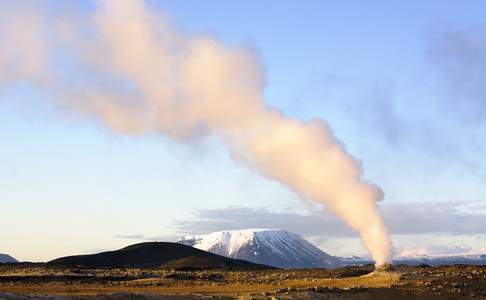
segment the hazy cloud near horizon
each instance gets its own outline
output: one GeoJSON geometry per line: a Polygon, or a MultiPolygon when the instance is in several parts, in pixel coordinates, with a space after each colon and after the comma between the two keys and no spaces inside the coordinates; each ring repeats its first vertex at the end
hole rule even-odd
{"type": "MultiPolygon", "coordinates": [[[[477,202],[401,202],[399,203],[382,203],[380,207],[386,223],[389,227],[393,238],[396,256],[447,255],[456,255],[486,252],[486,247],[482,246],[486,238],[486,204],[477,202]]],[[[324,212],[316,212],[308,214],[297,213],[291,208],[287,211],[273,211],[269,209],[260,207],[228,207],[216,209],[201,209],[194,211],[193,216],[186,219],[180,219],[173,222],[169,229],[177,234],[165,235],[131,234],[114,236],[114,238],[135,242],[150,241],[167,241],[174,242],[184,235],[202,234],[225,230],[235,230],[251,228],[264,228],[283,229],[300,234],[328,253],[340,256],[367,256],[357,234],[349,229],[338,219],[324,212]]]]}
{"type": "Polygon", "coordinates": [[[180,236],[178,235],[156,235],[156,236],[141,234],[129,234],[125,235],[121,234],[123,235],[114,235],[113,238],[117,239],[132,240],[148,242],[155,241],[160,241],[173,242],[177,241],[180,236]]]}
{"type": "MultiPolygon", "coordinates": [[[[189,220],[179,220],[174,223],[173,228],[182,234],[199,234],[223,230],[233,230],[247,228],[274,228],[285,229],[306,236],[316,236],[338,238],[357,237],[356,233],[350,230],[338,219],[326,213],[299,214],[292,212],[276,212],[263,208],[237,207],[230,207],[218,209],[202,209],[195,211],[194,217],[189,220]]],[[[399,235],[437,233],[458,234],[481,234],[486,233],[486,205],[482,203],[446,202],[410,202],[406,203],[384,203],[380,206],[386,223],[389,227],[391,234],[399,235]]]]}

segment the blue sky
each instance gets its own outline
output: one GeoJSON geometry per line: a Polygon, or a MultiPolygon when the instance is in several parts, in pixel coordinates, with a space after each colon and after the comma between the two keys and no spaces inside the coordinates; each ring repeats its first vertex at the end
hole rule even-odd
{"type": "MultiPolygon", "coordinates": [[[[485,213],[486,198],[485,122],[472,113],[485,113],[486,93],[479,87],[486,78],[486,71],[469,72],[471,65],[485,66],[486,4],[482,1],[370,1],[365,4],[358,1],[147,1],[150,9],[167,13],[175,27],[189,35],[211,35],[228,45],[244,44],[257,50],[265,67],[266,77],[265,100],[270,104],[283,110],[285,114],[305,120],[316,116],[325,119],[349,152],[362,161],[366,178],[380,185],[386,193],[385,204],[406,203],[413,207],[454,204],[452,209],[441,211],[446,216],[455,216],[440,234],[437,243],[444,247],[466,244],[469,252],[485,252],[486,242],[482,230],[454,231],[455,218],[472,212],[467,206],[474,204],[474,214],[485,213]],[[471,84],[458,85],[457,71],[471,84]],[[473,103],[476,110],[461,109],[461,103],[473,103]]],[[[263,209],[278,213],[291,211],[307,215],[317,209],[306,200],[301,200],[282,185],[264,178],[231,160],[223,146],[215,139],[204,140],[194,148],[177,144],[161,136],[124,136],[114,133],[95,122],[59,112],[41,91],[28,85],[0,83],[0,183],[0,200],[3,213],[0,222],[0,251],[23,260],[46,260],[65,255],[120,247],[134,241],[120,236],[144,235],[136,239],[171,239],[197,229],[190,226],[190,222],[201,216],[201,209],[220,210],[222,218],[227,208],[263,209]]],[[[336,235],[322,227],[322,233],[298,232],[319,243],[326,250],[336,255],[363,254],[358,238],[346,234],[336,235]]],[[[437,233],[424,231],[394,235],[396,250],[408,247],[426,247],[417,243],[417,234],[425,236],[437,233]]],[[[95,6],[84,2],[71,3],[78,10],[90,15],[95,6]]],[[[243,228],[250,225],[243,220],[235,224],[243,228]]],[[[46,2],[46,9],[53,10],[54,2],[46,2]]],[[[484,227],[479,220],[470,226],[484,227]]],[[[208,226],[208,230],[228,229],[208,226]]]]}

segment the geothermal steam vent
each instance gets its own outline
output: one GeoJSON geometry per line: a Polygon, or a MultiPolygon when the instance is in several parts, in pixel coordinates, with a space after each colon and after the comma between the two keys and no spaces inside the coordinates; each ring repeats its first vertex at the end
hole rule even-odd
{"type": "Polygon", "coordinates": [[[19,64],[0,64],[0,82],[33,82],[60,105],[99,121],[115,131],[125,134],[160,134],[177,142],[190,144],[206,136],[216,136],[226,145],[235,160],[257,171],[262,175],[286,185],[296,193],[324,204],[358,233],[378,266],[390,262],[391,244],[387,230],[377,208],[377,202],[383,199],[383,193],[379,187],[363,180],[361,166],[338,142],[325,122],[319,118],[304,122],[284,115],[281,111],[266,104],[263,94],[265,83],[264,71],[257,55],[246,47],[227,47],[210,36],[185,36],[169,26],[169,22],[146,8],[143,1],[115,0],[98,1],[94,16],[76,22],[67,18],[52,20],[55,16],[31,11],[19,13],[3,21],[13,23],[1,28],[2,43],[15,51],[6,51],[2,57],[7,61],[15,61],[19,64]],[[72,60],[69,71],[49,59],[61,52],[64,58],[72,60]],[[22,26],[23,32],[21,37],[4,28],[16,28],[18,20],[31,20],[33,26],[22,26]],[[70,70],[83,84],[80,86],[65,78],[70,70]]]}

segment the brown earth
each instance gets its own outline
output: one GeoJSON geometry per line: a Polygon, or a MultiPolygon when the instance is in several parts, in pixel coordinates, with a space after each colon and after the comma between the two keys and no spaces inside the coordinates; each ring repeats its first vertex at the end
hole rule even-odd
{"type": "Polygon", "coordinates": [[[53,267],[40,264],[0,265],[0,299],[228,299],[408,299],[486,299],[486,267],[461,265],[433,267],[425,266],[396,266],[395,270],[373,272],[373,266],[349,267],[333,270],[318,269],[306,270],[254,270],[240,271],[218,270],[181,271],[161,269],[109,268],[102,269],[53,267]]]}

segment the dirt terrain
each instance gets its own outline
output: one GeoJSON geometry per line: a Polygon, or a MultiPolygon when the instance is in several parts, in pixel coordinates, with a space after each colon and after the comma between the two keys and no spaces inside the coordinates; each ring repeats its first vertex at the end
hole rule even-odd
{"type": "Polygon", "coordinates": [[[432,267],[426,265],[413,267],[407,266],[397,266],[395,271],[372,273],[373,266],[348,267],[334,270],[317,269],[307,270],[257,270],[239,271],[217,270],[199,270],[110,268],[102,269],[53,267],[42,264],[0,264],[0,299],[364,299],[486,299],[486,267],[461,265],[432,267]]]}

